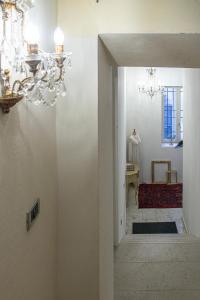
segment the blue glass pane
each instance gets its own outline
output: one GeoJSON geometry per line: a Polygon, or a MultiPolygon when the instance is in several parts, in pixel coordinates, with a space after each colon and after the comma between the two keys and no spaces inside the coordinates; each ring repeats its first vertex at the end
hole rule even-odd
{"type": "Polygon", "coordinates": [[[164,91],[164,117],[164,133],[163,131],[164,139],[167,140],[172,140],[176,138],[176,94],[175,96],[176,91],[175,88],[171,87],[166,87],[164,91]]]}
{"type": "MultiPolygon", "coordinates": [[[[167,139],[172,139],[173,135],[172,116],[173,118],[172,112],[173,114],[173,106],[169,104],[166,103],[165,105],[164,108],[166,113],[164,115],[164,138],[167,139]]],[[[166,98],[166,102],[167,102],[167,97],[166,98]]]]}

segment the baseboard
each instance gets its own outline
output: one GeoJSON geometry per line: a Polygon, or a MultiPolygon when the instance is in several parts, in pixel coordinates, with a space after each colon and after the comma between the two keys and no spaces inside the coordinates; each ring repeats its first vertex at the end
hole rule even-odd
{"type": "Polygon", "coordinates": [[[184,225],[185,231],[188,235],[189,233],[189,231],[186,223],[184,217],[182,217],[182,221],[184,225]]]}

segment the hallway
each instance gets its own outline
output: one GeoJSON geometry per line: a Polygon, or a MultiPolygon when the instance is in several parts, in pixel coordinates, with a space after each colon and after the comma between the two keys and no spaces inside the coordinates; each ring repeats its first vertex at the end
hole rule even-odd
{"type": "Polygon", "coordinates": [[[138,209],[134,200],[134,190],[132,187],[129,192],[129,198],[127,210],[127,231],[128,235],[124,238],[119,247],[115,249],[115,300],[200,300],[200,240],[185,233],[183,218],[182,209],[138,209]],[[151,235],[131,235],[132,222],[151,222],[153,221],[157,222],[168,221],[176,221],[179,234],[151,235]]]}
{"type": "Polygon", "coordinates": [[[149,235],[136,235],[138,236],[129,235],[125,238],[115,252],[115,300],[190,300],[200,300],[200,242],[197,238],[184,234],[182,235],[161,235],[157,236],[149,235]]]}

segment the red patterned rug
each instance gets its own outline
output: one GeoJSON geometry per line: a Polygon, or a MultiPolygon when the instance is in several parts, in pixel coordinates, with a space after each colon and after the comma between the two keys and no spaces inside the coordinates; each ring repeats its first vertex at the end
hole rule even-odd
{"type": "Polygon", "coordinates": [[[182,192],[183,188],[182,184],[140,184],[139,189],[139,208],[182,208],[182,192]]]}

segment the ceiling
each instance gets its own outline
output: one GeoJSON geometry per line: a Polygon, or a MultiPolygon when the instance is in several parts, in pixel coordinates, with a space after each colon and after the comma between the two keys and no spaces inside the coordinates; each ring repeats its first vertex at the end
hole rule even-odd
{"type": "Polygon", "coordinates": [[[155,67],[200,68],[200,34],[180,33],[181,34],[101,34],[100,38],[119,66],[145,67],[150,66],[155,67]]]}

